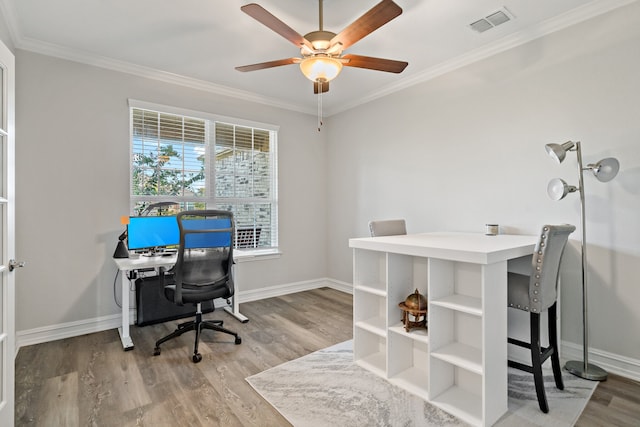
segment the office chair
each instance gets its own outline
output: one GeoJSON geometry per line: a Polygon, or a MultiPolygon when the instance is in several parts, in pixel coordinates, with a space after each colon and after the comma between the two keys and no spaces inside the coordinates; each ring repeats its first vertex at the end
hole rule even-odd
{"type": "Polygon", "coordinates": [[[161,355],[160,345],[189,331],[195,331],[195,341],[192,359],[194,363],[200,362],[202,357],[198,350],[200,335],[203,329],[210,329],[235,336],[235,344],[241,344],[241,339],[238,334],[223,327],[223,320],[202,320],[202,312],[201,303],[218,298],[230,298],[234,293],[234,284],[232,275],[234,222],[232,212],[213,210],[194,210],[180,212],[177,217],[180,234],[180,240],[176,263],[167,274],[161,269],[160,274],[163,283],[165,297],[177,305],[196,304],[196,316],[194,320],[180,324],[174,332],[156,341],[154,356],[161,355]]]}
{"type": "Polygon", "coordinates": [[[398,235],[402,235],[406,234],[406,227],[404,219],[394,219],[392,220],[375,220],[369,222],[369,229],[372,237],[385,236],[398,235]]]}
{"type": "Polygon", "coordinates": [[[530,275],[525,275],[508,272],[508,307],[530,312],[530,343],[508,337],[508,343],[529,349],[531,354],[531,366],[510,360],[507,365],[533,374],[537,397],[540,409],[547,414],[549,410],[544,385],[542,371],[542,365],[550,356],[556,386],[560,391],[564,389],[560,365],[557,338],[557,286],[562,255],[570,234],[575,230],[575,225],[543,225],[532,259],[532,266],[530,275]],[[548,310],[548,325],[549,347],[542,347],[540,343],[540,313],[548,310]]]}

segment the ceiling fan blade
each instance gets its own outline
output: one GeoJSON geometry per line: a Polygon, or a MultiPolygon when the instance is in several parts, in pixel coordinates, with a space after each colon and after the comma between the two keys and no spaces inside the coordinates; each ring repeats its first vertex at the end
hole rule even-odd
{"type": "MultiPolygon", "coordinates": [[[[322,85],[322,93],[325,93],[329,91],[329,82],[323,82],[322,85]]],[[[320,84],[317,82],[313,82],[314,92],[314,94],[318,94],[320,91],[320,84]]]]}
{"type": "Polygon", "coordinates": [[[285,38],[298,47],[305,45],[312,49],[314,49],[310,42],[301,35],[261,6],[254,3],[241,6],[241,10],[259,22],[285,38]]]}
{"type": "Polygon", "coordinates": [[[242,66],[235,67],[236,70],[243,72],[253,71],[263,69],[276,67],[280,66],[293,64],[299,62],[299,58],[287,58],[283,59],[254,64],[242,66]]]}
{"type": "Polygon", "coordinates": [[[364,56],[348,54],[341,57],[350,61],[344,62],[343,66],[355,67],[387,72],[400,73],[405,69],[409,62],[386,59],[364,56]]]}
{"type": "Polygon", "coordinates": [[[391,0],[383,0],[335,36],[333,38],[330,43],[332,46],[339,42],[343,44],[342,48],[345,49],[401,14],[402,10],[398,5],[391,0]]]}

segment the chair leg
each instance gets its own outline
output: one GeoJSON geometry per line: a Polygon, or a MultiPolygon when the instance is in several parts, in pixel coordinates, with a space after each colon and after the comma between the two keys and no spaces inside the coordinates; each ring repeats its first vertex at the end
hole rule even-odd
{"type": "Polygon", "coordinates": [[[562,375],[560,364],[557,337],[557,303],[555,303],[548,309],[549,333],[549,346],[553,348],[553,352],[551,355],[552,366],[556,387],[560,390],[564,390],[562,375]]]}
{"type": "Polygon", "coordinates": [[[201,325],[201,329],[207,329],[216,331],[235,336],[235,344],[241,344],[241,339],[236,332],[234,332],[223,327],[218,323],[220,321],[203,321],[201,325]]]}
{"type": "Polygon", "coordinates": [[[157,341],[156,342],[154,350],[154,355],[160,355],[160,350],[159,346],[163,343],[179,336],[180,336],[186,332],[197,329],[195,322],[191,321],[192,322],[187,322],[179,325],[175,331],[157,341]]]}
{"type": "Polygon", "coordinates": [[[539,406],[542,412],[548,413],[549,411],[544,385],[542,370],[542,358],[540,340],[540,314],[531,312],[530,317],[531,350],[532,370],[539,406]]]}

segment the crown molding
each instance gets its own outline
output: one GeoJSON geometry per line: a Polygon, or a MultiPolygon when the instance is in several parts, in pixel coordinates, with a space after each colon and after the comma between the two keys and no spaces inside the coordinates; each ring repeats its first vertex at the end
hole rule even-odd
{"type": "Polygon", "coordinates": [[[135,64],[106,57],[83,51],[24,37],[20,37],[15,43],[16,48],[45,55],[101,68],[133,75],[166,83],[178,85],[193,89],[269,106],[309,114],[315,114],[315,110],[306,108],[295,104],[287,103],[251,92],[237,89],[181,75],[167,72],[135,64]]]}
{"type": "Polygon", "coordinates": [[[441,63],[435,66],[420,72],[412,76],[398,80],[392,84],[384,86],[380,89],[354,101],[326,111],[325,115],[330,116],[356,107],[374,100],[428,81],[445,74],[508,50],[590,19],[616,9],[638,1],[639,0],[595,0],[582,6],[542,22],[517,33],[506,36],[492,43],[441,63]]]}

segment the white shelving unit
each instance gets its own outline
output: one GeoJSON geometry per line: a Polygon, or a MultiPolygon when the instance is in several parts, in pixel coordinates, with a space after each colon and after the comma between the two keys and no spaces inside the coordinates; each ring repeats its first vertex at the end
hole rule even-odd
{"type": "Polygon", "coordinates": [[[408,391],[473,425],[483,426],[495,423],[507,410],[507,321],[506,288],[508,260],[531,255],[535,245],[536,236],[486,236],[478,234],[446,233],[425,233],[427,234],[351,239],[350,244],[354,251],[354,358],[356,363],[408,391]],[[401,322],[402,312],[398,305],[417,289],[428,298],[428,330],[414,328],[408,333],[401,322]]]}

